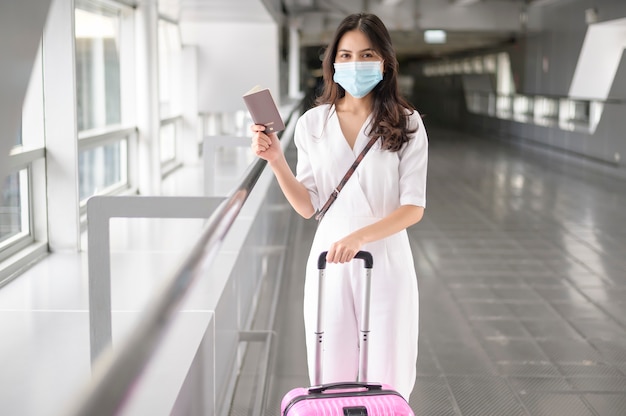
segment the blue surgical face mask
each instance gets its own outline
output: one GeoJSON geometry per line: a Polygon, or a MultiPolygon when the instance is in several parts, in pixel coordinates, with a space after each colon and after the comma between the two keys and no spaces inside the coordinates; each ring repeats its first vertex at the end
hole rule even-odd
{"type": "Polygon", "coordinates": [[[368,61],[365,62],[357,61],[356,62],[334,63],[335,72],[333,80],[352,96],[356,98],[361,98],[368,94],[383,78],[381,67],[381,61],[374,62],[368,61]]]}

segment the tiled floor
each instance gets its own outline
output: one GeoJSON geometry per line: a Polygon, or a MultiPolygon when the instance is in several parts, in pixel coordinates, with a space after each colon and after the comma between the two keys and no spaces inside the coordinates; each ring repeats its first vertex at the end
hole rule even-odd
{"type": "MultiPolygon", "coordinates": [[[[420,288],[421,330],[417,381],[410,403],[417,415],[513,415],[622,416],[626,414],[626,207],[626,183],[593,172],[586,168],[528,149],[430,127],[430,151],[427,211],[421,223],[410,229],[420,288]]],[[[316,222],[298,221],[288,260],[282,295],[277,316],[278,345],[276,364],[266,415],[277,415],[282,395],[292,387],[307,385],[301,315],[302,283],[301,275],[316,222]]]]}

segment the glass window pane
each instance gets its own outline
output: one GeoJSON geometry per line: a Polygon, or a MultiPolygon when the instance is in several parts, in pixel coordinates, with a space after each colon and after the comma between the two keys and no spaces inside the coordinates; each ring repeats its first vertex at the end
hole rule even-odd
{"type": "Polygon", "coordinates": [[[179,73],[178,66],[182,49],[178,26],[164,20],[160,20],[158,25],[159,35],[159,84],[160,114],[162,118],[180,114],[180,106],[177,101],[178,97],[176,95],[178,90],[179,80],[178,81],[179,73]]]}
{"type": "Polygon", "coordinates": [[[16,138],[15,146],[21,146],[22,144],[22,128],[20,125],[20,128],[18,132],[18,134],[16,138]]]}
{"type": "Polygon", "coordinates": [[[30,234],[28,181],[28,171],[24,169],[8,175],[3,184],[2,191],[2,195],[0,199],[0,248],[8,244],[14,238],[30,234]]]}
{"type": "Polygon", "coordinates": [[[120,140],[120,141],[102,146],[85,150],[79,153],[79,195],[81,202],[93,195],[106,193],[110,189],[126,185],[127,181],[127,140],[120,140]]]}
{"type": "Polygon", "coordinates": [[[120,124],[121,120],[119,30],[120,21],[119,13],[105,8],[101,8],[79,4],[75,12],[76,32],[76,66],[78,129],[80,131],[120,124]]]}
{"type": "Polygon", "coordinates": [[[160,143],[161,163],[166,162],[174,160],[176,156],[176,123],[167,123],[169,124],[162,125],[160,131],[160,143]]]}

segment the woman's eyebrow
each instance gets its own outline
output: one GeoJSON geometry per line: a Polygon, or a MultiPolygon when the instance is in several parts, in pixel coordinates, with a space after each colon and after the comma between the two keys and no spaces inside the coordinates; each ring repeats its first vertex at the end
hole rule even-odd
{"type": "MultiPolygon", "coordinates": [[[[358,53],[369,52],[374,52],[376,51],[372,48],[367,48],[357,52],[360,52],[358,53]]],[[[352,51],[347,49],[339,49],[338,52],[347,52],[352,53],[352,51]]]]}

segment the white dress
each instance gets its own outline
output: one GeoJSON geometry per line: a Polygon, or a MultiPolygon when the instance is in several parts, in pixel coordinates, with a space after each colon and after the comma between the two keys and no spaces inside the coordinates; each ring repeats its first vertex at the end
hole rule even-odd
{"type": "MultiPolygon", "coordinates": [[[[316,232],[307,264],[304,300],[304,315],[307,344],[309,375],[313,384],[314,321],[316,310],[318,272],[317,259],[320,253],[329,249],[330,245],[357,229],[380,220],[402,205],[425,206],[428,139],[419,113],[415,112],[410,117],[410,126],[418,128],[401,150],[396,153],[381,149],[380,140],[371,148],[320,223],[316,232]]],[[[408,400],[414,385],[418,343],[418,288],[412,254],[406,230],[366,245],[360,249],[370,251],[373,256],[370,323],[368,381],[390,384],[408,400]]],[[[367,133],[371,117],[363,124],[352,150],[344,137],[333,106],[323,105],[307,111],[298,121],[295,133],[295,142],[298,149],[297,178],[308,190],[314,207],[319,210],[333,190],[369,140],[367,133]]],[[[360,318],[363,264],[361,260],[343,264],[327,264],[324,294],[324,343],[322,383],[356,380],[358,369],[358,322],[360,318]]]]}

